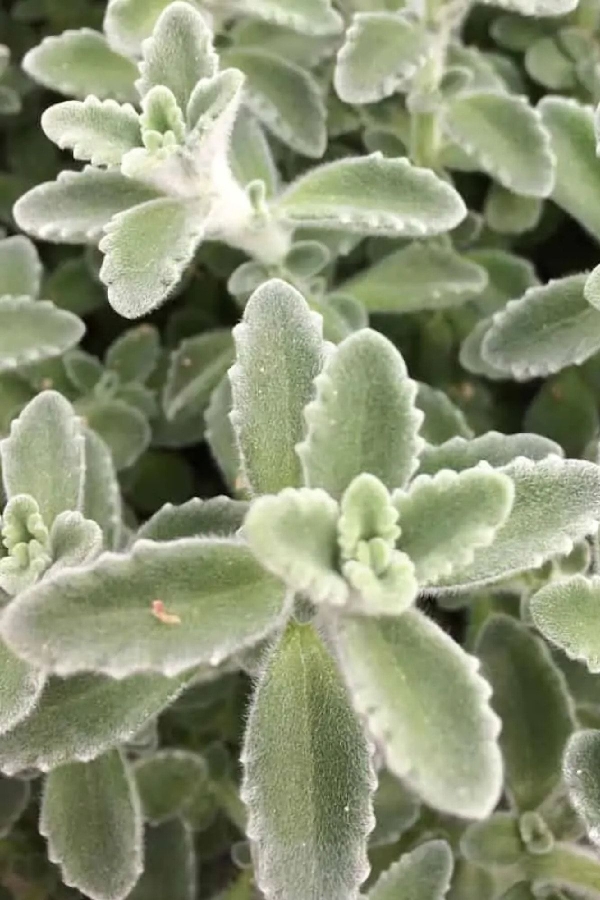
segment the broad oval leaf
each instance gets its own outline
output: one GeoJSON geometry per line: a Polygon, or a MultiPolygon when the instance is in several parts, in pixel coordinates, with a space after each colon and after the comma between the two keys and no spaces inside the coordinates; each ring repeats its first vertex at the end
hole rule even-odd
{"type": "Polygon", "coordinates": [[[447,842],[443,840],[432,840],[424,843],[411,852],[404,854],[401,858],[382,874],[367,895],[367,900],[421,900],[444,900],[449,889],[454,862],[452,852],[447,842]]]}
{"type": "Polygon", "coordinates": [[[482,355],[494,367],[511,373],[514,378],[520,381],[549,375],[571,365],[579,365],[600,349],[600,311],[591,306],[584,296],[585,274],[568,276],[539,287],[531,287],[521,299],[513,300],[502,310],[495,315],[482,341],[482,355]]]}
{"type": "Polygon", "coordinates": [[[597,847],[600,843],[600,731],[589,729],[576,732],[570,739],[566,749],[563,766],[564,776],[571,802],[584,821],[590,838],[597,847]]]}
{"type": "Polygon", "coordinates": [[[519,829],[519,821],[517,815],[512,812],[500,811],[495,813],[486,820],[469,825],[462,836],[460,842],[460,848],[463,856],[470,862],[486,867],[511,866],[519,863],[525,852],[519,829]]]}
{"type": "Polygon", "coordinates": [[[474,158],[482,169],[514,193],[537,197],[547,197],[552,191],[554,180],[555,160],[551,150],[549,135],[543,124],[539,113],[530,106],[525,98],[495,91],[475,93],[467,93],[456,98],[449,107],[446,118],[446,125],[453,139],[474,158]]]}
{"type": "Polygon", "coordinates": [[[261,286],[252,296],[245,309],[243,321],[233,330],[238,360],[229,373],[233,398],[231,418],[241,456],[245,486],[255,494],[275,493],[286,487],[300,486],[302,482],[301,464],[294,449],[304,434],[303,410],[313,395],[315,378],[321,369],[324,349],[320,316],[310,311],[302,295],[285,282],[274,279],[261,286]],[[273,434],[277,434],[277,442],[269,439],[273,434]]]}
{"type": "Polygon", "coordinates": [[[85,472],[82,511],[86,517],[98,523],[103,532],[106,549],[115,550],[118,546],[122,528],[122,507],[120,489],[110,449],[98,435],[86,428],[85,433],[85,472]]]}
{"type": "Polygon", "coordinates": [[[498,183],[493,183],[486,197],[484,213],[487,223],[491,229],[501,234],[520,234],[534,229],[539,223],[542,213],[542,200],[537,197],[528,197],[516,194],[502,187],[498,183]]]}
{"type": "Polygon", "coordinates": [[[124,154],[141,145],[142,137],[138,115],[132,105],[120,105],[113,100],[100,101],[93,95],[89,95],[84,102],[68,101],[52,106],[45,111],[40,122],[46,135],[62,149],[69,148],[72,152],[75,159],[88,161],[97,166],[119,165],[124,154]]]}
{"type": "Polygon", "coordinates": [[[244,544],[228,539],[190,538],[166,543],[137,541],[128,555],[104,553],[89,567],[64,571],[37,584],[36,589],[24,593],[5,611],[0,626],[10,645],[24,658],[34,659],[39,667],[63,676],[92,670],[119,678],[149,669],[172,677],[201,663],[215,665],[239,650],[257,643],[276,626],[284,608],[285,590],[282,584],[264,571],[244,544]],[[87,639],[91,628],[94,633],[93,645],[87,639]]]}
{"type": "Polygon", "coordinates": [[[56,769],[47,776],[43,793],[39,827],[40,833],[47,838],[49,859],[59,865],[64,883],[81,891],[93,900],[124,900],[141,874],[143,867],[142,822],[133,779],[120,752],[114,750],[92,762],[67,764],[56,769]]]}
{"type": "Polygon", "coordinates": [[[0,641],[0,742],[3,735],[15,727],[20,722],[28,717],[37,704],[45,683],[45,676],[40,670],[32,666],[13,654],[3,641],[0,641]]]}
{"type": "Polygon", "coordinates": [[[16,235],[0,241],[0,297],[5,295],[37,297],[39,293],[43,269],[35,244],[25,237],[20,235],[16,235]]]}
{"type": "Polygon", "coordinates": [[[163,392],[162,401],[166,416],[172,419],[180,415],[203,414],[208,406],[212,393],[221,381],[234,360],[234,349],[230,331],[223,329],[205,332],[192,338],[184,339],[172,354],[163,392]]]}
{"type": "Polygon", "coordinates": [[[291,29],[307,35],[331,35],[339,33],[342,28],[343,21],[340,15],[332,6],[330,0],[287,0],[283,3],[279,0],[232,0],[232,4],[237,11],[244,15],[256,17],[280,26],[285,29],[291,29]]]}
{"type": "Polygon", "coordinates": [[[146,826],[144,838],[144,871],[126,900],[193,900],[196,896],[196,872],[197,864],[193,836],[184,822],[176,818],[155,826],[146,826]]]}
{"type": "Polygon", "coordinates": [[[399,513],[400,536],[398,546],[413,562],[420,585],[432,584],[471,562],[477,549],[488,546],[493,542],[497,530],[506,520],[513,504],[514,490],[512,479],[500,472],[495,472],[485,463],[480,463],[477,467],[458,473],[448,470],[439,471],[435,476],[421,475],[414,480],[407,492],[396,491],[392,501],[399,513]]]}
{"type": "Polygon", "coordinates": [[[502,761],[496,740],[501,724],[488,705],[491,689],[478,673],[478,661],[467,654],[441,629],[417,610],[408,610],[399,617],[386,619],[345,617],[335,626],[335,641],[341,665],[358,713],[365,717],[370,731],[381,746],[389,769],[406,780],[429,805],[453,815],[471,818],[485,818],[495,808],[502,786],[502,761]]]}
{"type": "Polygon", "coordinates": [[[461,304],[485,289],[488,279],[485,269],[448,248],[424,243],[414,243],[387,256],[342,284],[338,289],[341,293],[350,295],[363,304],[369,312],[408,313],[432,309],[441,309],[461,304]]]}
{"type": "Polygon", "coordinates": [[[519,812],[535,810],[560,783],[562,758],[566,742],[575,726],[574,710],[563,675],[553,661],[546,644],[534,636],[527,627],[515,619],[499,615],[488,618],[478,637],[476,652],[482,663],[482,671],[492,688],[492,706],[503,722],[499,740],[504,759],[506,784],[513,802],[519,812]]]}
{"type": "Polygon", "coordinates": [[[265,185],[267,196],[272,196],[277,190],[280,177],[267,139],[261,125],[250,112],[242,109],[236,118],[232,133],[229,154],[229,161],[233,174],[240,184],[245,187],[252,182],[258,180],[262,181],[265,185]]]}
{"type": "Polygon", "coordinates": [[[36,186],[21,197],[15,205],[13,212],[17,224],[25,231],[42,240],[75,244],[95,243],[101,238],[104,228],[115,215],[134,206],[155,199],[158,195],[156,191],[124,176],[116,170],[107,171],[88,167],[81,172],[63,171],[54,182],[49,182],[36,186]]]}
{"type": "Polygon", "coordinates": [[[292,623],[272,650],[260,677],[249,717],[242,758],[244,769],[242,796],[249,813],[247,833],[257,850],[257,883],[268,900],[284,897],[288,900],[304,900],[307,896],[343,900],[356,895],[369,870],[366,854],[366,838],[374,825],[371,798],[375,783],[367,740],[351,707],[334,662],[311,625],[292,623]]]}
{"type": "Polygon", "coordinates": [[[597,625],[597,611],[600,598],[600,577],[576,575],[569,579],[549,583],[534,595],[530,602],[534,622],[547,639],[562,648],[570,658],[583,661],[591,672],[596,673],[600,672],[600,632],[597,625]]]}
{"type": "Polygon", "coordinates": [[[415,406],[416,384],[409,379],[403,359],[397,350],[385,337],[369,329],[362,329],[343,341],[327,361],[322,373],[316,379],[317,397],[306,407],[307,437],[296,449],[302,463],[305,480],[308,486],[322,488],[338,500],[354,478],[363,473],[373,474],[390,490],[405,485],[414,471],[422,442],[417,433],[424,416],[415,406]]]}
{"type": "Polygon", "coordinates": [[[108,0],[103,24],[105,33],[111,46],[124,55],[134,58],[141,55],[141,49],[143,40],[150,36],[158,18],[171,0],[108,0]]]}
{"type": "Polygon", "coordinates": [[[448,231],[460,223],[466,214],[464,202],[456,190],[439,178],[430,170],[414,166],[405,158],[390,159],[376,153],[366,157],[342,159],[314,168],[291,184],[274,204],[274,212],[281,219],[291,224],[366,234],[389,236],[422,237],[448,231]]]}
{"type": "Polygon", "coordinates": [[[536,461],[544,459],[551,455],[563,456],[559,445],[549,439],[537,434],[522,433],[509,435],[491,431],[483,435],[470,439],[457,436],[437,446],[427,446],[422,450],[419,460],[419,474],[423,473],[432,475],[443,469],[450,469],[460,471],[476,466],[480,461],[485,461],[495,468],[506,466],[518,457],[524,457],[536,461]]]}
{"type": "Polygon", "coordinates": [[[120,101],[136,101],[134,84],[138,73],[134,62],[111,49],[105,37],[100,33],[87,28],[77,30],[70,30],[56,36],[49,36],[26,54],[23,60],[23,68],[34,80],[48,88],[68,96],[74,96],[82,99],[91,94],[104,98],[111,97],[120,101]]]}
{"type": "Polygon", "coordinates": [[[418,383],[418,387],[415,404],[424,414],[424,419],[420,431],[421,436],[428,444],[439,445],[456,436],[460,436],[464,438],[473,438],[473,432],[468,423],[462,410],[452,402],[444,391],[435,389],[424,383],[418,383]]]}
{"type": "Polygon", "coordinates": [[[148,757],[144,757],[137,761],[134,767],[135,778],[145,820],[153,824],[159,824],[184,812],[186,806],[193,802],[195,792],[200,789],[206,789],[208,777],[208,767],[203,757],[193,752],[168,748],[148,757]]]}
{"type": "Polygon", "coordinates": [[[132,382],[145,383],[154,372],[159,362],[161,352],[159,331],[153,326],[145,323],[139,326],[128,329],[119,336],[108,348],[105,358],[106,367],[117,374],[122,384],[128,384],[132,382]]]}
{"type": "Polygon", "coordinates": [[[155,513],[137,532],[136,539],[144,539],[156,541],[170,541],[185,537],[216,536],[229,537],[241,528],[248,507],[246,503],[223,496],[219,496],[204,500],[194,498],[178,506],[168,503],[155,513]]]}
{"type": "Polygon", "coordinates": [[[58,356],[78,343],[85,332],[85,325],[76,315],[58,308],[49,301],[36,301],[27,296],[0,296],[0,372],[16,369],[25,365],[58,356]]]}
{"type": "Polygon", "coordinates": [[[136,408],[118,399],[92,399],[80,401],[76,407],[84,418],[88,427],[99,435],[104,443],[110,449],[114,466],[117,471],[127,468],[135,463],[150,443],[151,431],[146,416],[136,408]]]}

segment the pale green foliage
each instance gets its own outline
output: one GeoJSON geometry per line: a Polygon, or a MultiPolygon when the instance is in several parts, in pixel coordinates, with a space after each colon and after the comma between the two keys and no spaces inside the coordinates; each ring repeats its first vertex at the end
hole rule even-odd
{"type": "Polygon", "coordinates": [[[598,778],[598,768],[600,745],[600,732],[593,730],[583,730],[573,735],[568,744],[564,760],[564,773],[571,801],[578,813],[582,816],[586,823],[587,831],[591,839],[597,844],[600,838],[600,786],[598,778]]]}
{"type": "Polygon", "coordinates": [[[437,840],[425,843],[415,850],[405,855],[382,875],[368,894],[368,900],[395,900],[400,897],[404,900],[443,900],[449,888],[453,864],[452,856],[449,846],[443,841],[437,840]]]}
{"type": "Polygon", "coordinates": [[[58,309],[49,301],[34,301],[28,296],[1,296],[0,301],[0,371],[14,370],[26,364],[58,356],[79,342],[85,330],[83,322],[70,312],[58,309]]]}
{"type": "Polygon", "coordinates": [[[549,584],[535,594],[531,601],[532,615],[537,626],[546,637],[565,651],[569,657],[584,661],[592,673],[600,671],[600,632],[597,627],[597,615],[598,593],[600,582],[597,577],[588,578],[576,574],[573,578],[549,584]]]}

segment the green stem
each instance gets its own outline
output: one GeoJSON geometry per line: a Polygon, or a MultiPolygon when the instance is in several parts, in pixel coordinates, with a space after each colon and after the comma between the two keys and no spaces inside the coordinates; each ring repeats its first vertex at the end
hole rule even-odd
{"type": "Polygon", "coordinates": [[[553,850],[546,854],[537,856],[528,855],[524,864],[529,878],[533,881],[538,881],[542,883],[549,883],[585,891],[587,896],[591,892],[595,895],[600,896],[600,862],[590,853],[571,845],[565,844],[556,844],[553,850]]]}

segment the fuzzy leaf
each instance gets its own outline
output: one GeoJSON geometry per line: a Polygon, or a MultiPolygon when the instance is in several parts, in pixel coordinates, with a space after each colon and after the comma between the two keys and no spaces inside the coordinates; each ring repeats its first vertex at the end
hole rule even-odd
{"type": "Polygon", "coordinates": [[[42,692],[42,678],[38,676],[39,688],[30,706],[30,714],[14,724],[9,732],[0,735],[0,769],[10,775],[28,769],[50,770],[68,762],[94,759],[114,746],[131,739],[178,696],[196,673],[195,669],[172,679],[156,674],[145,673],[120,680],[93,674],[77,675],[68,679],[50,678],[42,692]]]}
{"type": "Polygon", "coordinates": [[[132,58],[140,55],[143,40],[150,36],[158,18],[172,0],[108,0],[104,21],[104,31],[111,45],[121,53],[132,58]]]}
{"type": "Polygon", "coordinates": [[[419,474],[423,473],[433,475],[442,469],[450,469],[460,471],[476,466],[480,461],[485,461],[495,468],[507,465],[518,457],[524,457],[536,461],[542,460],[550,455],[562,456],[562,450],[558,444],[540,435],[524,433],[511,435],[492,431],[469,440],[460,436],[454,437],[436,447],[427,446],[422,450],[419,462],[419,474]]]}
{"type": "Polygon", "coordinates": [[[134,767],[135,778],[145,820],[153,824],[158,824],[182,813],[193,800],[196,791],[207,785],[208,769],[204,758],[196,753],[181,750],[165,749],[152,756],[140,759],[134,767]]]}
{"type": "Polygon", "coordinates": [[[562,757],[567,739],[575,726],[574,710],[563,675],[553,662],[546,644],[537,638],[519,621],[502,615],[488,618],[478,638],[477,653],[482,662],[482,671],[492,688],[492,706],[503,722],[499,740],[503,755],[507,788],[519,813],[536,809],[560,783],[562,757]]]}
{"type": "Polygon", "coordinates": [[[156,22],[151,36],[143,44],[143,57],[140,66],[141,77],[136,85],[142,98],[154,87],[160,85],[170,89],[182,111],[186,110],[196,84],[202,79],[214,76],[218,68],[218,58],[212,46],[212,33],[204,18],[194,6],[183,2],[174,2],[167,6],[156,22]]]}
{"type": "Polygon", "coordinates": [[[230,329],[219,329],[212,331],[208,331],[194,337],[183,340],[172,354],[163,392],[163,407],[168,418],[173,419],[180,415],[203,414],[208,406],[212,394],[235,359],[230,329]]]}
{"type": "Polygon", "coordinates": [[[417,477],[407,492],[395,492],[393,502],[399,513],[400,537],[398,545],[410,558],[415,566],[417,578],[421,585],[431,584],[472,562],[477,549],[488,546],[492,543],[497,530],[507,519],[513,502],[514,488],[510,478],[482,463],[475,468],[456,473],[449,470],[440,471],[433,477],[422,475],[417,477]]]}
{"type": "Polygon", "coordinates": [[[31,794],[31,790],[28,783],[19,779],[11,779],[0,775],[0,834],[4,839],[10,832],[12,827],[24,811],[28,804],[31,794]]]}
{"type": "Polygon", "coordinates": [[[18,723],[27,718],[38,702],[45,680],[43,673],[14,655],[4,643],[0,640],[0,742],[4,733],[14,728],[18,723]]]}
{"type": "Polygon", "coordinates": [[[596,532],[600,515],[600,468],[593,464],[578,460],[564,460],[551,456],[537,463],[521,458],[501,469],[514,480],[515,498],[511,512],[505,524],[499,529],[491,546],[478,551],[472,564],[449,579],[447,583],[462,589],[495,582],[527,570],[538,567],[553,557],[571,552],[574,544],[588,535],[596,532]]]}
{"type": "Polygon", "coordinates": [[[513,11],[521,16],[542,17],[546,17],[563,16],[573,11],[577,5],[576,0],[483,0],[484,3],[500,7],[507,10],[513,11]]]}
{"type": "Polygon", "coordinates": [[[130,104],[120,105],[112,100],[99,101],[97,97],[89,95],[84,102],[68,101],[50,107],[42,114],[41,125],[46,135],[62,149],[70,149],[75,159],[88,161],[97,166],[119,165],[124,154],[130,150],[141,145],[142,136],[138,116],[134,108],[130,104]]]}
{"type": "Polygon", "coordinates": [[[472,295],[479,294],[487,285],[487,273],[483,268],[447,248],[432,244],[414,243],[384,257],[374,265],[364,270],[339,287],[340,293],[349,294],[364,305],[369,312],[408,313],[432,309],[441,309],[463,303],[472,295]]]}
{"type": "Polygon", "coordinates": [[[304,433],[303,409],[314,394],[313,382],[322,367],[323,347],[320,317],[310,311],[302,296],[291,286],[279,280],[271,280],[256,291],[246,306],[242,323],[233,331],[237,353],[237,362],[229,373],[233,397],[231,418],[242,459],[244,476],[248,487],[253,493],[276,493],[283,488],[302,485],[301,465],[294,449],[304,433]],[[275,432],[277,436],[276,443],[268,438],[275,432]]]}
{"type": "Polygon", "coordinates": [[[158,365],[160,354],[160,336],[156,328],[150,325],[144,324],[137,327],[129,329],[121,334],[110,346],[107,351],[105,360],[107,368],[116,373],[123,384],[134,382],[145,383],[158,365]]]}
{"type": "Polygon", "coordinates": [[[144,870],[134,889],[128,896],[129,900],[193,900],[196,896],[196,858],[192,835],[184,823],[178,819],[173,819],[156,827],[147,826],[145,830],[145,857],[144,870]]]}
{"type": "Polygon", "coordinates": [[[68,96],[73,96],[83,99],[91,94],[104,98],[113,98],[120,101],[136,101],[134,84],[138,73],[134,62],[111,49],[103,35],[90,29],[83,28],[78,30],[65,31],[59,35],[46,37],[40,44],[29,51],[23,59],[23,68],[34,80],[48,88],[68,96]]]}
{"type": "Polygon", "coordinates": [[[110,450],[98,435],[88,429],[85,432],[85,456],[86,470],[84,484],[82,511],[87,518],[97,522],[102,529],[106,549],[117,549],[121,530],[121,494],[110,450]]]}
{"type": "Polygon", "coordinates": [[[105,171],[89,167],[80,172],[63,171],[54,182],[48,182],[37,186],[22,196],[15,205],[13,213],[19,227],[41,240],[75,244],[95,243],[101,238],[104,228],[115,215],[137,205],[154,199],[159,195],[153,189],[127,178],[115,170],[105,171]]]}
{"type": "Polygon", "coordinates": [[[393,345],[381,335],[368,329],[362,329],[344,340],[328,360],[322,372],[316,379],[317,397],[306,407],[307,437],[297,448],[308,486],[323,488],[336,499],[340,498],[353,479],[362,473],[375,475],[389,490],[405,485],[417,465],[416,457],[422,445],[418,432],[423,416],[414,404],[416,385],[408,377],[404,361],[393,345]]]}
{"type": "Polygon", "coordinates": [[[600,672],[600,635],[597,625],[597,611],[600,594],[600,578],[577,575],[569,579],[550,583],[535,594],[531,601],[531,610],[535,623],[545,637],[560,647],[572,659],[583,660],[592,673],[600,672]]]}
{"type": "Polygon", "coordinates": [[[267,899],[305,900],[306,896],[342,900],[356,895],[369,870],[365,849],[367,836],[374,824],[371,801],[375,780],[370,759],[370,750],[361,727],[352,710],[334,662],[311,625],[291,624],[273,649],[260,676],[248,722],[243,752],[244,776],[242,795],[249,814],[247,833],[257,848],[257,883],[267,899]]]}
{"type": "Polygon", "coordinates": [[[338,52],[334,78],[334,85],[338,95],[345,102],[351,104],[373,103],[409,87],[415,74],[427,57],[429,37],[425,29],[419,21],[401,13],[383,12],[358,12],[346,32],[344,43],[338,52]]]}
{"type": "Polygon", "coordinates": [[[36,247],[29,239],[21,235],[17,235],[0,241],[0,297],[7,295],[37,297],[39,293],[43,269],[36,247]]]}
{"type": "Polygon", "coordinates": [[[120,400],[105,399],[89,399],[78,404],[78,410],[84,417],[89,428],[96,432],[111,451],[114,467],[119,471],[133,465],[150,443],[151,433],[147,418],[139,410],[120,400]]]}
{"type": "Polygon", "coordinates": [[[28,494],[36,500],[45,524],[49,529],[60,512],[80,510],[83,500],[84,480],[85,474],[84,439],[80,420],[76,417],[70,404],[59,393],[48,391],[40,394],[31,401],[11,426],[10,436],[0,443],[4,488],[8,498],[21,494],[28,494]]]}
{"type": "Polygon", "coordinates": [[[240,13],[244,15],[257,17],[286,29],[291,29],[307,35],[331,35],[339,33],[342,29],[342,19],[339,13],[333,9],[330,0],[286,0],[282,4],[281,0],[232,0],[234,8],[240,13]]]}
{"type": "Polygon", "coordinates": [[[510,301],[505,308],[496,314],[483,339],[482,348],[483,357],[500,370],[509,372],[517,380],[526,380],[549,375],[571,365],[579,365],[600,349],[600,312],[588,303],[584,296],[585,274],[568,276],[539,287],[531,287],[522,298],[510,301]]]}
{"type": "Polygon", "coordinates": [[[444,900],[448,891],[454,863],[452,853],[448,844],[442,840],[433,840],[424,843],[410,853],[404,854],[401,858],[382,874],[367,895],[367,900],[444,900]]]}
{"type": "Polygon", "coordinates": [[[157,541],[169,541],[187,537],[215,536],[230,537],[241,527],[248,508],[246,503],[221,496],[206,500],[192,499],[178,506],[168,503],[155,513],[138,531],[136,538],[157,541]]]}
{"type": "Polygon", "coordinates": [[[482,866],[509,866],[517,864],[523,857],[525,850],[519,830],[519,822],[517,817],[513,812],[495,812],[486,821],[473,823],[467,827],[460,841],[460,849],[467,860],[482,866]]]}
{"type": "Polygon", "coordinates": [[[40,667],[62,676],[92,670],[120,677],[150,669],[172,677],[201,662],[215,665],[235,652],[258,642],[276,625],[284,604],[285,588],[261,568],[244,545],[233,540],[192,538],[166,543],[136,541],[129,555],[104,554],[90,566],[45,579],[32,590],[24,593],[7,610],[0,624],[4,633],[22,657],[34,660],[40,667]],[[94,635],[93,646],[86,638],[92,628],[94,635]]]}
{"type": "Polygon", "coordinates": [[[105,235],[99,246],[105,257],[100,273],[101,280],[107,287],[109,301],[115,310],[125,318],[132,319],[145,315],[161,304],[178,285],[204,234],[204,218],[201,212],[178,200],[165,197],[148,202],[115,215],[105,227],[105,235]]]}
{"type": "Polygon", "coordinates": [[[35,301],[27,296],[1,296],[0,301],[0,372],[16,369],[30,363],[55,357],[77,344],[85,333],[85,326],[79,318],[71,313],[57,308],[51,301],[35,301]]]}
{"type": "Polygon", "coordinates": [[[54,574],[60,569],[84,564],[90,562],[98,556],[103,546],[103,536],[101,528],[96,522],[86,519],[78,512],[63,512],[55,519],[50,536],[50,547],[52,555],[53,563],[47,573],[54,574]]]}
{"type": "Polygon", "coordinates": [[[421,437],[429,444],[439,445],[456,436],[468,439],[473,437],[473,433],[461,409],[455,405],[443,391],[435,389],[424,383],[419,383],[415,402],[417,407],[424,413],[424,420],[420,430],[421,437]]]}
{"type": "Polygon", "coordinates": [[[554,183],[554,157],[550,149],[550,139],[538,112],[532,108],[523,97],[495,92],[480,92],[462,95],[452,102],[447,112],[447,126],[453,139],[476,160],[478,166],[514,193],[527,196],[546,197],[551,193],[554,183]]]}
{"type": "Polygon", "coordinates": [[[48,839],[48,855],[50,860],[60,865],[62,880],[68,886],[77,888],[93,900],[123,900],[135,884],[143,868],[142,831],[140,811],[133,780],[123,758],[116,749],[92,762],[68,764],[55,769],[46,779],[41,809],[39,830],[48,839]]]}
{"type": "Polygon", "coordinates": [[[553,200],[598,240],[600,237],[600,170],[596,153],[593,111],[591,107],[584,106],[572,99],[560,97],[547,97],[540,100],[539,108],[545,125],[551,135],[553,152],[556,158],[556,181],[552,196],[553,200]]]}
{"type": "Polygon", "coordinates": [[[542,212],[542,201],[536,197],[527,197],[512,193],[494,182],[491,187],[486,198],[485,207],[485,217],[488,224],[493,230],[501,234],[520,234],[533,229],[538,225],[542,212]]]}
{"type": "Polygon", "coordinates": [[[416,167],[403,158],[387,159],[378,153],[366,157],[342,159],[314,168],[294,182],[281,196],[275,205],[275,214],[290,224],[384,236],[422,237],[448,231],[457,225],[466,215],[466,209],[459,194],[430,170],[416,167]]]}
{"type": "Polygon", "coordinates": [[[563,765],[564,776],[571,802],[575,809],[585,822],[589,837],[596,845],[600,844],[600,730],[581,730],[572,735],[567,745],[563,765]]]}
{"type": "Polygon", "coordinates": [[[369,837],[369,844],[370,848],[392,845],[409,829],[415,824],[420,814],[420,805],[415,795],[400,781],[386,769],[382,769],[377,772],[378,784],[373,800],[376,825],[369,837]]]}
{"type": "Polygon", "coordinates": [[[262,181],[265,185],[267,196],[275,194],[279,184],[279,176],[268,141],[261,126],[249,112],[243,110],[237,115],[231,136],[229,160],[233,174],[243,188],[254,181],[262,181]]]}
{"type": "Polygon", "coordinates": [[[365,718],[370,732],[382,747],[388,768],[409,783],[428,804],[450,814],[470,818],[485,818],[497,803],[502,783],[502,763],[496,740],[500,723],[487,704],[491,690],[477,672],[477,661],[466,653],[436,625],[417,610],[408,610],[397,618],[344,617],[337,623],[335,640],[341,665],[358,713],[365,718]]]}

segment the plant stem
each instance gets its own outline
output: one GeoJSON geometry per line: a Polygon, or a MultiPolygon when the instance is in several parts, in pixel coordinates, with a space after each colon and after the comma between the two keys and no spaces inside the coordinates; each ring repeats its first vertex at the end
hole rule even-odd
{"type": "Polygon", "coordinates": [[[528,855],[525,864],[528,876],[532,881],[559,885],[585,891],[587,896],[591,893],[600,896],[600,863],[591,853],[571,845],[558,843],[549,853],[540,855],[528,855]]]}

